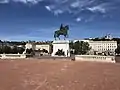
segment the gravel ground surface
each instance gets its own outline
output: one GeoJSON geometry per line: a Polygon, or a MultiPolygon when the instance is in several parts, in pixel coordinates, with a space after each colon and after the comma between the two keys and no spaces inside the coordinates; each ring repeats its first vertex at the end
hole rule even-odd
{"type": "Polygon", "coordinates": [[[120,90],[120,64],[105,63],[89,62],[83,62],[58,60],[35,60],[30,59],[26,60],[0,60],[0,90],[120,90]]]}

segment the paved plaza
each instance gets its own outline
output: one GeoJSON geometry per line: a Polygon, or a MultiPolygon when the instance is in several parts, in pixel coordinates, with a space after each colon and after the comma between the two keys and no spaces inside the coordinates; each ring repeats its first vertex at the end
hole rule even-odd
{"type": "Polygon", "coordinates": [[[25,60],[0,60],[0,90],[120,90],[120,64],[105,63],[89,62],[79,62],[60,60],[42,60],[29,59],[25,60]]]}

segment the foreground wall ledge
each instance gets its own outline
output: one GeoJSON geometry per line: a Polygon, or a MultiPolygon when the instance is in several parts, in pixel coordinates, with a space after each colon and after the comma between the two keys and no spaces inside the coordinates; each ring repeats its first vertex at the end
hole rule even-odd
{"type": "Polygon", "coordinates": [[[91,55],[75,55],[75,60],[78,61],[90,61],[103,62],[115,63],[116,61],[115,60],[115,56],[105,56],[91,55]]]}

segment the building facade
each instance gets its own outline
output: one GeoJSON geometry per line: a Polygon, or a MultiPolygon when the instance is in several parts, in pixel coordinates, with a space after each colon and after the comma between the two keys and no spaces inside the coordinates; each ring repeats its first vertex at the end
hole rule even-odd
{"type": "Polygon", "coordinates": [[[27,43],[25,46],[26,50],[27,49],[39,50],[43,50],[44,49],[48,51],[49,54],[51,51],[51,46],[48,44],[41,44],[31,43],[27,43]]]}
{"type": "Polygon", "coordinates": [[[92,50],[93,48],[94,51],[103,52],[107,51],[114,52],[115,52],[115,50],[117,47],[117,41],[88,41],[89,44],[92,50]]]}
{"type": "Polygon", "coordinates": [[[48,51],[49,53],[51,49],[51,48],[49,44],[36,44],[35,49],[36,50],[43,50],[44,49],[48,51]]]}
{"type": "Polygon", "coordinates": [[[31,49],[35,50],[35,44],[33,43],[26,43],[25,48],[26,49],[31,49]]]}
{"type": "MultiPolygon", "coordinates": [[[[100,41],[86,40],[79,40],[80,41],[88,42],[91,48],[91,54],[93,52],[102,53],[107,52],[111,52],[113,55],[115,52],[116,47],[117,49],[117,41],[111,41],[113,40],[106,41],[108,40],[104,41],[100,41]]],[[[78,41],[78,40],[73,41],[75,42],[78,41]]]]}

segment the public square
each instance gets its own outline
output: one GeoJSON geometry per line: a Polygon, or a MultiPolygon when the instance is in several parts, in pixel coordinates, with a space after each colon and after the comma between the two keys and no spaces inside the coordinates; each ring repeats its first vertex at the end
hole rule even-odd
{"type": "Polygon", "coordinates": [[[31,59],[28,59],[24,60],[0,60],[0,90],[120,90],[120,64],[118,63],[105,63],[91,62],[87,62],[60,60],[55,60],[49,59],[45,60],[31,59]]]}

